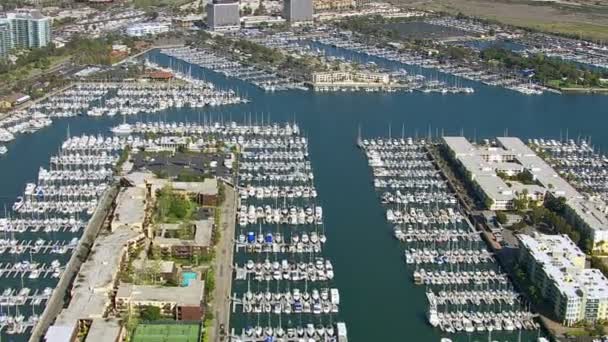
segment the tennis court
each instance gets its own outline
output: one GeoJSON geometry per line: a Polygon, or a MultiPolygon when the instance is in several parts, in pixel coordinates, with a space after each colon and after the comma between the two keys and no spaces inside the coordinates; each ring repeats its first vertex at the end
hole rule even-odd
{"type": "Polygon", "coordinates": [[[133,339],[133,342],[198,342],[200,338],[200,328],[198,324],[141,324],[137,326],[133,339]]]}

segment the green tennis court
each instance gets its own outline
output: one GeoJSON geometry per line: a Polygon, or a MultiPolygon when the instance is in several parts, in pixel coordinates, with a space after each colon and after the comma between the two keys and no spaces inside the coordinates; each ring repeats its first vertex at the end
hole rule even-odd
{"type": "Polygon", "coordinates": [[[141,324],[137,326],[132,342],[198,342],[200,338],[200,327],[196,324],[141,324]]]}

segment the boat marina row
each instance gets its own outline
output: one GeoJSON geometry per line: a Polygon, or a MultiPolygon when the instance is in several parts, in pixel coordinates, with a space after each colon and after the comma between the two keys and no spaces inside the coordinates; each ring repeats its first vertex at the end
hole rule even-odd
{"type": "Polygon", "coordinates": [[[421,55],[414,51],[398,51],[394,48],[390,47],[376,47],[360,42],[349,36],[345,36],[338,32],[327,32],[327,35],[316,38],[315,42],[327,46],[331,46],[362,54],[379,58],[389,61],[430,69],[434,69],[450,75],[465,79],[476,81],[489,85],[502,87],[528,95],[539,95],[545,92],[554,90],[539,85],[531,83],[519,75],[513,73],[505,74],[499,74],[484,69],[480,70],[476,70],[468,66],[456,64],[442,64],[436,59],[432,57],[421,55]]]}
{"type": "Polygon", "coordinates": [[[393,226],[393,235],[405,248],[404,257],[407,268],[411,270],[413,284],[424,286],[428,302],[427,320],[429,324],[447,334],[470,333],[490,333],[497,331],[539,330],[540,326],[535,320],[536,315],[529,310],[528,305],[516,291],[479,234],[474,229],[440,172],[434,164],[430,152],[435,146],[431,140],[404,138],[358,139],[358,145],[365,154],[374,176],[374,186],[385,208],[387,222],[393,226]]]}
{"type": "MultiPolygon", "coordinates": [[[[282,130],[286,134],[263,135],[255,134],[239,143],[240,151],[238,186],[240,207],[237,211],[237,219],[232,303],[233,307],[231,336],[233,341],[260,341],[264,340],[283,341],[346,341],[346,325],[340,321],[340,293],[333,283],[334,275],[333,263],[323,254],[323,246],[326,241],[323,210],[320,199],[314,185],[314,176],[309,160],[307,139],[301,136],[299,128],[293,124],[289,129],[282,130]]],[[[256,131],[268,130],[260,127],[256,131]]]]}
{"type": "MultiPolygon", "coordinates": [[[[218,90],[210,83],[190,78],[182,78],[182,81],[154,82],[86,82],[76,83],[60,92],[33,104],[25,109],[15,111],[0,121],[0,143],[5,143],[14,140],[16,135],[35,132],[52,124],[53,119],[86,115],[97,117],[102,116],[131,115],[155,113],[165,109],[185,107],[196,108],[244,103],[250,101],[231,90],[218,90]]],[[[0,144],[0,155],[7,153],[9,148],[0,144]]]]}
{"type": "Polygon", "coordinates": [[[36,324],[77,245],[87,223],[97,205],[98,201],[108,188],[120,149],[124,148],[126,141],[110,144],[108,149],[93,148],[92,140],[87,137],[68,137],[57,155],[50,157],[48,169],[40,167],[37,181],[26,184],[23,193],[0,221],[0,278],[2,282],[0,302],[0,317],[0,331],[9,334],[27,334],[36,324]]]}
{"type": "Polygon", "coordinates": [[[168,56],[187,62],[187,63],[200,66],[229,77],[235,78],[252,84],[266,91],[279,91],[293,89],[307,90],[308,89],[301,84],[272,72],[266,71],[253,66],[246,66],[237,61],[219,55],[210,49],[200,47],[196,48],[186,47],[177,47],[179,48],[162,49],[161,53],[168,56]]]}

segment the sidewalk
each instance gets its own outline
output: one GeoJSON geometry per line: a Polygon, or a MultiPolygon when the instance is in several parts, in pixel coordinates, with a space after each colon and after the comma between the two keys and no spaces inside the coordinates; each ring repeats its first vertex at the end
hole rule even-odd
{"type": "Polygon", "coordinates": [[[225,200],[222,206],[221,219],[221,238],[216,248],[216,254],[214,263],[215,279],[216,284],[213,296],[213,314],[215,318],[213,325],[209,330],[209,341],[218,341],[222,340],[220,333],[220,326],[224,324],[224,331],[227,333],[229,329],[231,306],[231,286],[232,278],[233,248],[235,231],[236,211],[236,194],[234,189],[226,184],[225,189],[225,200]]]}

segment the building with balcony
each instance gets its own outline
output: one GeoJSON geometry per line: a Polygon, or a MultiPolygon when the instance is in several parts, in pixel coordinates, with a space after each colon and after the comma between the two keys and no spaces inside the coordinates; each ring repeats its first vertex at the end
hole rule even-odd
{"type": "MultiPolygon", "coordinates": [[[[42,15],[38,10],[19,10],[14,12],[8,12],[5,17],[0,18],[0,26],[8,25],[10,29],[11,48],[22,48],[26,49],[37,48],[41,48],[47,46],[51,41],[51,29],[50,18],[42,15]]],[[[0,36],[2,36],[2,30],[0,27],[0,36]]]]}
{"type": "Polygon", "coordinates": [[[315,12],[328,11],[335,11],[348,10],[352,9],[356,7],[356,1],[352,0],[313,0],[313,7],[315,12]]]}
{"type": "Polygon", "coordinates": [[[164,286],[121,284],[118,288],[115,299],[116,303],[116,309],[119,311],[125,311],[131,309],[138,309],[147,306],[154,306],[160,308],[162,314],[173,318],[177,320],[188,321],[197,321],[202,320],[203,316],[204,281],[196,279],[189,281],[189,285],[184,287],[180,286],[164,286]]]}
{"type": "Polygon", "coordinates": [[[7,58],[12,47],[12,43],[11,32],[10,24],[6,21],[0,21],[0,59],[7,58]]]}
{"type": "Polygon", "coordinates": [[[523,235],[518,235],[520,246],[519,262],[526,268],[529,277],[539,290],[541,295],[550,305],[556,318],[565,325],[569,326],[582,321],[592,323],[605,320],[608,316],[608,279],[597,269],[591,269],[585,268],[585,255],[567,235],[549,235],[537,234],[533,236],[523,235]]]}

